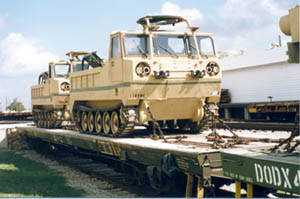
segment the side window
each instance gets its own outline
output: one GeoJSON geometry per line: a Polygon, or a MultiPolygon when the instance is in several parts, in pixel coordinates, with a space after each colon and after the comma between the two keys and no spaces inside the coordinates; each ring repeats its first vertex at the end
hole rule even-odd
{"type": "Polygon", "coordinates": [[[120,44],[120,39],[119,37],[115,37],[113,38],[112,39],[112,47],[111,58],[118,57],[121,55],[120,44]]]}
{"type": "Polygon", "coordinates": [[[75,64],[74,67],[75,69],[73,70],[78,71],[88,70],[89,69],[89,65],[87,64],[82,65],[81,63],[79,64],[75,64]]]}
{"type": "Polygon", "coordinates": [[[53,65],[51,63],[49,66],[49,71],[48,75],[49,73],[49,78],[52,78],[54,76],[53,71],[53,65]]]}

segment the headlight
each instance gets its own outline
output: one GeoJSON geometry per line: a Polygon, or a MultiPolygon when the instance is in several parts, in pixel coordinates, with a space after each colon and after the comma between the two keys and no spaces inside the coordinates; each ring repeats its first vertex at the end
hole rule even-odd
{"type": "Polygon", "coordinates": [[[208,63],[206,67],[206,71],[208,75],[209,74],[211,76],[217,75],[219,73],[220,69],[219,65],[215,62],[213,61],[212,61],[208,63]]]}
{"type": "Polygon", "coordinates": [[[141,77],[147,76],[151,73],[151,69],[149,65],[150,64],[148,64],[144,62],[140,62],[139,65],[138,63],[135,70],[137,75],[141,77]]]}
{"type": "Polygon", "coordinates": [[[144,70],[143,71],[146,76],[150,74],[151,71],[150,66],[144,66],[144,70]]]}
{"type": "Polygon", "coordinates": [[[140,63],[136,68],[136,71],[137,75],[142,76],[143,72],[143,67],[140,63]]]}
{"type": "Polygon", "coordinates": [[[61,82],[60,89],[63,91],[69,91],[70,90],[70,86],[68,82],[63,82],[62,84],[61,82]]]}

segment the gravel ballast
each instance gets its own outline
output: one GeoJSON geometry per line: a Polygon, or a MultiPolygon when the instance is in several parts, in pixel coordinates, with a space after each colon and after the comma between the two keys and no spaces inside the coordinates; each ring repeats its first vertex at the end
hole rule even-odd
{"type": "Polygon", "coordinates": [[[66,177],[67,185],[78,189],[82,189],[86,192],[84,197],[98,197],[105,198],[103,197],[122,198],[137,197],[137,194],[130,193],[109,183],[96,178],[91,177],[88,175],[72,168],[64,165],[62,165],[58,162],[54,160],[49,159],[38,153],[32,150],[25,150],[27,151],[17,152],[16,153],[20,154],[24,157],[32,160],[38,162],[45,164],[48,168],[52,169],[56,174],[66,177]]]}

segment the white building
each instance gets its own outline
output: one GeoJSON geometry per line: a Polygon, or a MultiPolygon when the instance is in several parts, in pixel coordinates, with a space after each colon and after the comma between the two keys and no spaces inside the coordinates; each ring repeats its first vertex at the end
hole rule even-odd
{"type": "Polygon", "coordinates": [[[231,103],[242,103],[265,102],[270,102],[269,96],[271,96],[273,101],[291,101],[300,100],[300,63],[287,63],[288,57],[286,53],[288,47],[284,47],[276,48],[257,53],[247,53],[243,55],[227,57],[221,60],[221,65],[223,69],[223,77],[222,88],[229,89],[231,96],[231,103]]]}

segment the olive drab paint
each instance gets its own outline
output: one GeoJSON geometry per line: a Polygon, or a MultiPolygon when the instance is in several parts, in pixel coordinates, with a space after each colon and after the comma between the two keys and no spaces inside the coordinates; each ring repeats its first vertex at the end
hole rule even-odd
{"type": "Polygon", "coordinates": [[[300,194],[300,171],[299,164],[300,158],[296,153],[295,155],[288,153],[285,160],[285,156],[279,155],[277,156],[273,154],[271,155],[266,154],[262,155],[258,153],[250,156],[245,154],[246,155],[237,155],[229,153],[222,152],[221,157],[222,155],[224,174],[225,176],[229,176],[235,179],[243,181],[249,183],[266,187],[272,188],[277,190],[286,191],[292,193],[300,194]]]}

